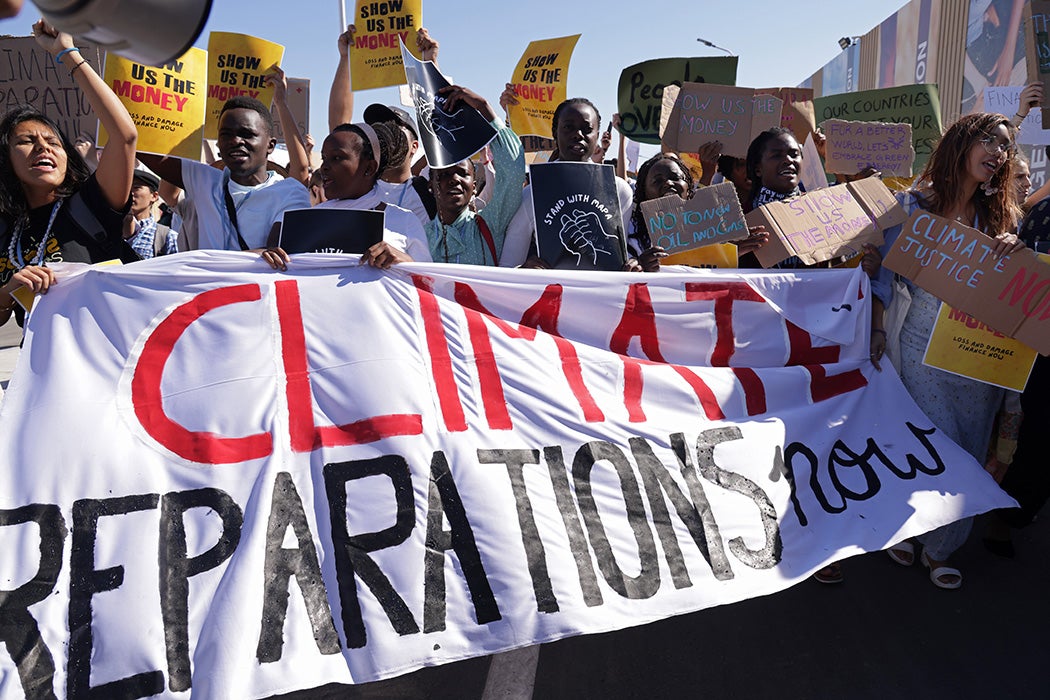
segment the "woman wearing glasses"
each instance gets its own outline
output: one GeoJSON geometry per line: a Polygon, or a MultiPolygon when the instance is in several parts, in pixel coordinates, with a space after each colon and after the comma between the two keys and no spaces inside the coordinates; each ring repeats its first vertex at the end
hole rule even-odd
{"type": "MultiPolygon", "coordinates": [[[[904,383],[914,400],[937,428],[984,464],[992,429],[993,420],[1002,399],[1002,389],[922,365],[922,359],[941,303],[937,298],[883,267],[873,282],[872,360],[877,366],[885,350],[894,359],[904,383]],[[900,303],[910,295],[910,305],[900,303]]],[[[1013,180],[1016,129],[1004,115],[983,113],[964,116],[949,128],[934,151],[914,189],[897,195],[908,213],[918,208],[980,230],[992,238],[993,255],[997,258],[1024,247],[1015,234],[1020,215],[1013,180]]],[[[962,573],[946,564],[950,556],[963,544],[971,529],[971,518],[939,528],[916,539],[924,546],[920,560],[930,571],[930,579],[938,588],[953,589],[962,585],[962,573]]],[[[907,540],[892,547],[888,552],[896,563],[909,567],[916,559],[914,545],[907,540]]],[[[903,227],[887,230],[882,256],[890,251],[903,227]]]]}

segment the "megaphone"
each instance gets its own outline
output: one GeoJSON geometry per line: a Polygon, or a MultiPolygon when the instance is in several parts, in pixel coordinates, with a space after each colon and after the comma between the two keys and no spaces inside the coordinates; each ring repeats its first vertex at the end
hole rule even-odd
{"type": "Polygon", "coordinates": [[[160,66],[182,55],[192,46],[200,34],[210,14],[212,0],[33,0],[46,21],[59,30],[90,41],[106,49],[138,63],[160,66]]]}

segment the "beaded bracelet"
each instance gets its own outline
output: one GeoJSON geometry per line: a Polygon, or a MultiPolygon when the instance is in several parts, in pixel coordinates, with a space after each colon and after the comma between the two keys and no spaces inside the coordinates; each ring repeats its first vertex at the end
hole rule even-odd
{"type": "Polygon", "coordinates": [[[79,53],[80,49],[74,46],[65,49],[55,56],[55,63],[63,64],[62,57],[68,53],[75,51],[79,53]]]}
{"type": "Polygon", "coordinates": [[[76,70],[89,62],[86,60],[82,60],[81,62],[77,63],[74,67],[70,69],[69,74],[71,78],[76,71],[76,70]]]}

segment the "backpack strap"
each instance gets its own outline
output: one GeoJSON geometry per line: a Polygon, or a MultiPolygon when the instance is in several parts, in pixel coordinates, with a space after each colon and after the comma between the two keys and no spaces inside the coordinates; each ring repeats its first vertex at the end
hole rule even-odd
{"type": "Polygon", "coordinates": [[[153,244],[154,256],[157,257],[162,256],[166,253],[167,247],[167,240],[171,229],[169,226],[157,223],[153,244]]]}
{"type": "Polygon", "coordinates": [[[412,186],[422,203],[427,213],[429,219],[433,219],[437,214],[437,207],[435,198],[429,187],[429,183],[427,179],[421,176],[414,176],[411,181],[412,186]]]}
{"type": "Polygon", "coordinates": [[[92,212],[79,191],[69,197],[66,201],[66,206],[73,222],[87,236],[110,258],[119,258],[124,264],[142,260],[120,236],[117,240],[111,237],[99,220],[92,212]]]}
{"type": "Polygon", "coordinates": [[[499,264],[493,237],[490,229],[482,216],[478,215],[475,218],[482,236],[488,248],[492,258],[494,266],[499,264]]]}

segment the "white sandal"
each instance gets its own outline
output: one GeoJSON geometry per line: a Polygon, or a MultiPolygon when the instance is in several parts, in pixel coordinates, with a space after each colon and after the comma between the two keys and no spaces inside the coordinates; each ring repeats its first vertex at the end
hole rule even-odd
{"type": "Polygon", "coordinates": [[[922,551],[921,560],[924,566],[931,570],[929,576],[932,583],[939,588],[947,590],[952,590],[960,588],[962,584],[962,576],[960,571],[956,568],[945,566],[941,566],[933,568],[925,551],[922,551]],[[942,579],[947,576],[953,576],[958,578],[951,583],[942,579]]]}
{"type": "Polygon", "coordinates": [[[909,567],[913,565],[915,560],[915,550],[914,546],[910,540],[904,540],[890,547],[886,551],[888,556],[896,563],[905,567],[909,567]]]}

